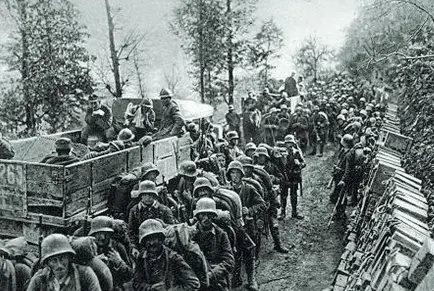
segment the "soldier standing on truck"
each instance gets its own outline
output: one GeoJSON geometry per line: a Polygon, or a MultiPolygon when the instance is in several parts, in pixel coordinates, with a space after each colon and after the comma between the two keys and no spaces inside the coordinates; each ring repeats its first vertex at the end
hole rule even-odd
{"type": "Polygon", "coordinates": [[[163,88],[160,92],[160,98],[162,102],[163,109],[161,122],[160,124],[159,131],[153,137],[157,139],[169,136],[180,136],[184,134],[184,128],[185,122],[181,115],[180,109],[176,103],[172,100],[173,94],[169,89],[163,88]]]}
{"type": "Polygon", "coordinates": [[[2,133],[0,133],[0,159],[11,159],[14,157],[15,153],[9,141],[3,137],[2,133]]]}
{"type": "Polygon", "coordinates": [[[131,103],[128,104],[125,114],[125,120],[124,125],[128,127],[135,135],[137,140],[146,135],[152,135],[155,131],[154,125],[156,117],[151,100],[147,98],[144,98],[141,103],[135,106],[131,103]]]}
{"type": "Polygon", "coordinates": [[[65,137],[60,137],[55,143],[56,154],[55,152],[53,155],[53,153],[45,157],[41,162],[42,163],[58,165],[64,165],[64,166],[77,162],[79,162],[79,158],[72,154],[72,143],[70,139],[65,137]]]}
{"type": "Polygon", "coordinates": [[[42,254],[41,260],[42,268],[37,271],[30,281],[27,291],[53,290],[64,291],[74,291],[78,290],[95,291],[102,291],[97,277],[93,270],[87,266],[83,266],[73,263],[73,259],[76,253],[71,247],[67,237],[61,234],[52,234],[43,239],[41,246],[42,254]]]}
{"type": "Polygon", "coordinates": [[[229,128],[229,131],[236,131],[240,136],[240,126],[241,120],[239,115],[235,111],[235,109],[233,105],[232,104],[228,106],[228,112],[225,116],[225,118],[229,128]]]}
{"type": "Polygon", "coordinates": [[[116,134],[112,124],[113,120],[112,110],[107,106],[102,104],[99,96],[92,94],[89,98],[89,107],[86,112],[85,120],[86,124],[83,129],[81,133],[81,139],[82,143],[87,144],[88,137],[91,135],[95,135],[99,137],[103,142],[107,142],[116,138],[116,134]]]}

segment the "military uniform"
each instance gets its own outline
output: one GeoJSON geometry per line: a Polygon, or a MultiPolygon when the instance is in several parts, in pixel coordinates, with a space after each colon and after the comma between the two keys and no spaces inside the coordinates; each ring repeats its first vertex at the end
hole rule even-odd
{"type": "Polygon", "coordinates": [[[3,137],[1,133],[0,134],[0,159],[11,159],[14,157],[15,153],[10,142],[3,137]]]}
{"type": "Polygon", "coordinates": [[[308,132],[309,122],[307,117],[302,115],[301,113],[296,113],[292,115],[291,120],[291,132],[294,132],[296,137],[299,141],[302,152],[306,152],[306,149],[308,141],[308,132]]]}
{"type": "Polygon", "coordinates": [[[112,124],[113,120],[113,117],[111,109],[105,105],[100,105],[99,111],[101,109],[104,115],[95,115],[93,108],[88,108],[86,112],[85,120],[86,124],[81,133],[81,139],[83,143],[87,143],[88,136],[92,134],[98,136],[105,142],[115,139],[115,131],[112,124]]]}
{"type": "Polygon", "coordinates": [[[311,140],[312,142],[312,155],[316,154],[317,150],[316,148],[318,143],[319,145],[319,155],[322,156],[324,150],[324,146],[326,142],[327,130],[329,123],[327,115],[322,111],[316,111],[313,116],[313,123],[314,129],[311,140]]]}

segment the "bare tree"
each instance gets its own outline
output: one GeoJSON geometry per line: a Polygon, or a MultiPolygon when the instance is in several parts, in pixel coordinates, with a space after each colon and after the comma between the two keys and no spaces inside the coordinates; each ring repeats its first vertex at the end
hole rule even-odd
{"type": "Polygon", "coordinates": [[[170,69],[169,71],[165,71],[164,74],[165,81],[169,89],[174,93],[176,93],[176,92],[178,85],[182,78],[181,79],[181,75],[176,65],[174,64],[173,64],[170,69]]]}

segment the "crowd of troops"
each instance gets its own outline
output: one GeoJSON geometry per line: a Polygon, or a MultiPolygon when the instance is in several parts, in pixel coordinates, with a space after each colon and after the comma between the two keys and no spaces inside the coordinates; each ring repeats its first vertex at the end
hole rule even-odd
{"type": "MultiPolygon", "coordinates": [[[[26,252],[25,239],[21,237],[0,243],[0,290],[45,290],[50,291],[95,290],[134,290],[143,291],[174,290],[228,290],[244,285],[244,267],[248,290],[259,290],[255,274],[256,263],[264,236],[271,236],[276,253],[289,253],[279,234],[279,222],[288,224],[287,213],[288,195],[292,219],[304,219],[298,208],[298,197],[302,195],[302,172],[306,165],[304,156],[309,148],[310,154],[322,156],[327,143],[337,148],[337,162],[333,170],[331,201],[339,204],[334,219],[345,219],[345,205],[355,206],[358,200],[358,189],[384,116],[385,108],[384,100],[378,102],[374,94],[362,94],[355,83],[340,75],[322,88],[313,88],[302,96],[294,111],[290,110],[296,82],[287,79],[281,93],[267,87],[259,98],[250,92],[243,102],[243,113],[237,114],[233,106],[229,104],[228,128],[224,138],[218,138],[210,121],[185,125],[192,139],[191,159],[180,163],[178,176],[157,186],[161,171],[153,164],[147,163],[114,179],[108,201],[109,213],[82,222],[64,234],[54,233],[41,240],[38,257],[26,252]],[[242,117],[247,117],[249,122],[243,122],[242,117]]],[[[113,140],[113,132],[106,122],[101,124],[110,147],[128,143],[159,132],[146,122],[152,119],[152,112],[143,104],[136,108],[129,106],[126,113],[125,129],[113,140]]],[[[164,135],[179,135],[183,120],[178,121],[176,108],[168,113],[164,135]]],[[[65,151],[47,159],[70,155],[71,145],[68,139],[60,139],[56,144],[56,149],[65,151]]],[[[82,131],[82,139],[86,140],[93,129],[89,126],[82,131]]],[[[103,117],[108,113],[98,104],[92,111],[103,110],[103,117]]],[[[169,95],[162,92],[163,99],[168,98],[168,106],[171,106],[169,95]]],[[[85,117],[88,125],[94,117],[85,117]]],[[[1,148],[9,148],[5,141],[1,148]]]]}

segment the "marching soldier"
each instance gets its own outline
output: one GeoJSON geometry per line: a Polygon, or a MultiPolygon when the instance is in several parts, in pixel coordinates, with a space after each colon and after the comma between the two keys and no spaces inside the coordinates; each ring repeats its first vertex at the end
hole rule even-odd
{"type": "Polygon", "coordinates": [[[319,157],[322,157],[323,155],[324,146],[326,142],[327,128],[329,124],[328,118],[326,114],[322,111],[320,111],[319,106],[315,105],[313,109],[313,124],[314,132],[313,130],[314,135],[313,135],[311,140],[313,149],[312,150],[311,155],[315,155],[317,151],[317,144],[319,144],[319,157]]]}
{"type": "Polygon", "coordinates": [[[139,239],[141,250],[137,263],[132,285],[134,291],[148,291],[183,290],[190,291],[199,290],[200,284],[199,280],[191,268],[180,255],[163,245],[166,235],[162,224],[158,221],[154,219],[148,219],[141,224],[139,230],[139,239]]]}
{"type": "Polygon", "coordinates": [[[240,117],[235,111],[235,109],[233,105],[232,104],[228,106],[228,112],[225,116],[226,121],[229,127],[230,132],[231,131],[236,131],[239,135],[240,133],[240,127],[241,121],[240,117]]]}
{"type": "Polygon", "coordinates": [[[133,272],[130,259],[124,246],[112,238],[114,231],[112,227],[112,219],[107,216],[98,216],[92,220],[89,236],[95,237],[95,242],[97,246],[97,257],[103,261],[110,269],[113,279],[114,287],[113,291],[120,291],[124,290],[123,284],[127,282],[132,278],[133,272]]]}
{"type": "Polygon", "coordinates": [[[240,150],[238,146],[239,140],[239,136],[237,132],[235,131],[231,131],[227,133],[227,137],[228,145],[227,147],[228,155],[227,159],[229,162],[235,160],[238,156],[243,155],[243,153],[241,149],[240,150]]]}
{"type": "Polygon", "coordinates": [[[101,291],[98,279],[91,267],[78,265],[72,262],[76,253],[71,247],[67,237],[61,234],[52,234],[43,239],[41,246],[42,254],[41,260],[42,268],[37,271],[30,281],[27,291],[41,291],[45,290],[54,291],[78,291],[82,290],[93,291],[101,291]]]}
{"type": "Polygon", "coordinates": [[[309,126],[307,117],[303,115],[303,110],[300,106],[295,109],[295,113],[292,115],[291,120],[291,132],[294,132],[295,137],[299,140],[301,149],[305,154],[307,146],[308,140],[308,128],[309,126]]]}
{"type": "Polygon", "coordinates": [[[279,120],[277,116],[278,110],[277,108],[273,107],[272,107],[269,114],[264,119],[263,125],[264,133],[264,142],[268,144],[273,145],[275,142],[278,126],[279,120]]]}
{"type": "Polygon", "coordinates": [[[216,203],[212,198],[204,197],[198,200],[194,212],[194,216],[198,221],[196,225],[197,230],[192,239],[197,243],[205,256],[209,268],[208,275],[210,282],[210,286],[202,286],[200,290],[207,291],[229,291],[230,282],[229,281],[229,277],[234,267],[235,262],[230,242],[228,236],[225,231],[212,222],[217,215],[216,203]]]}
{"type": "Polygon", "coordinates": [[[244,152],[246,156],[250,157],[252,158],[255,152],[257,147],[256,146],[253,142],[250,142],[246,144],[244,152]]]}
{"type": "Polygon", "coordinates": [[[285,144],[287,149],[288,155],[287,155],[284,163],[285,165],[283,171],[285,177],[284,179],[284,183],[282,183],[281,198],[281,213],[278,220],[283,220],[286,216],[286,212],[288,189],[291,201],[292,213],[292,217],[298,219],[303,219],[304,217],[298,213],[297,208],[298,199],[297,196],[297,192],[299,185],[302,182],[301,171],[306,165],[302,154],[298,148],[295,139],[294,135],[287,135],[285,138],[285,144]]]}
{"type": "MultiPolygon", "coordinates": [[[[241,163],[237,161],[234,161],[229,164],[227,173],[228,179],[230,182],[230,188],[238,194],[241,200],[242,206],[242,211],[246,225],[246,229],[249,236],[253,238],[257,236],[257,229],[256,220],[266,207],[266,203],[254,187],[241,180],[245,176],[243,167],[241,163]]],[[[235,260],[235,267],[232,287],[238,287],[242,285],[241,268],[242,261],[244,260],[245,267],[247,275],[248,287],[252,290],[258,290],[258,286],[255,275],[254,268],[255,254],[254,250],[245,249],[242,245],[238,245],[239,252],[237,252],[235,260]]]]}
{"type": "Polygon", "coordinates": [[[158,202],[158,193],[154,182],[150,181],[144,181],[140,183],[137,193],[141,200],[138,204],[132,207],[129,213],[128,225],[129,227],[129,237],[131,242],[132,254],[135,259],[138,255],[139,239],[138,233],[140,224],[148,219],[158,219],[167,224],[174,224],[175,221],[171,210],[166,206],[158,202]]]}
{"type": "MultiPolygon", "coordinates": [[[[338,161],[337,165],[334,166],[333,171],[333,179],[336,184],[340,181],[341,181],[343,175],[345,171],[345,161],[346,163],[345,157],[348,152],[353,146],[353,136],[349,134],[345,134],[341,139],[340,143],[342,147],[339,152],[338,155],[338,161]]],[[[336,186],[330,196],[330,200],[332,203],[336,203],[338,199],[340,189],[336,186]]],[[[338,210],[338,215],[342,214],[343,213],[338,210]]]]}

